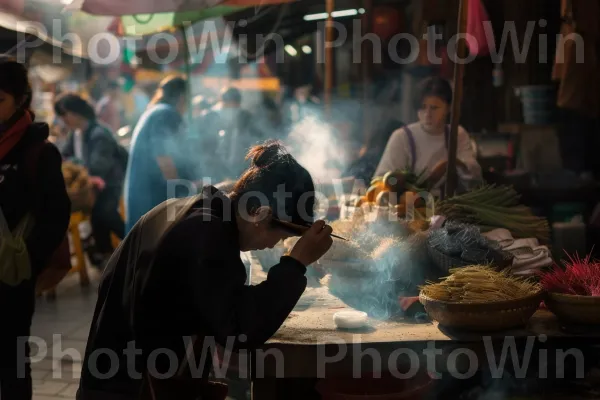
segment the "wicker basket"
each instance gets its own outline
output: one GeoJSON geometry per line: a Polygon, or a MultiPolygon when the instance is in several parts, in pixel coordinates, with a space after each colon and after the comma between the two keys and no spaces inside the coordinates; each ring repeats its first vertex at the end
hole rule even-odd
{"type": "Polygon", "coordinates": [[[558,317],[561,322],[582,325],[600,325],[600,296],[585,296],[553,293],[549,293],[545,302],[548,308],[558,317]]]}
{"type": "Polygon", "coordinates": [[[522,299],[487,303],[458,303],[436,300],[422,294],[418,297],[431,318],[439,322],[440,326],[476,331],[498,331],[525,326],[530,318],[538,308],[545,294],[542,291],[522,299]]]}

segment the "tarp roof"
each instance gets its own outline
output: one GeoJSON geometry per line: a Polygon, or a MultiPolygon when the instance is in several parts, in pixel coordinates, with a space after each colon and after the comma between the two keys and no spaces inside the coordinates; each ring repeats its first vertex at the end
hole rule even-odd
{"type": "MultiPolygon", "coordinates": [[[[13,43],[13,46],[29,37],[34,37],[39,40],[30,40],[26,47],[32,50],[36,47],[40,47],[47,44],[61,50],[65,53],[78,58],[87,58],[86,46],[75,46],[69,41],[60,41],[53,36],[52,28],[48,29],[44,23],[30,20],[24,17],[9,13],[0,11],[0,29],[3,29],[1,36],[5,43],[13,43]]],[[[9,50],[11,46],[3,51],[9,50]]]]}

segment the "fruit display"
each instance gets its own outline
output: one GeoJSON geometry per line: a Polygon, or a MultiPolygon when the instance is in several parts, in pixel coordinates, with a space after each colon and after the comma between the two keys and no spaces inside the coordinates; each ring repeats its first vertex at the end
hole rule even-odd
{"type": "Polygon", "coordinates": [[[412,220],[426,220],[429,216],[427,210],[428,205],[425,197],[419,194],[427,191],[422,182],[423,173],[417,175],[409,170],[390,171],[381,177],[375,177],[371,182],[370,186],[364,195],[355,202],[354,206],[370,209],[380,207],[393,210],[394,214],[399,218],[406,218],[412,220]]]}
{"type": "Polygon", "coordinates": [[[70,162],[63,162],[62,169],[64,179],[68,194],[72,204],[72,211],[82,211],[86,212],[91,210],[95,201],[95,194],[94,187],[91,182],[86,168],[80,165],[70,162]]]}

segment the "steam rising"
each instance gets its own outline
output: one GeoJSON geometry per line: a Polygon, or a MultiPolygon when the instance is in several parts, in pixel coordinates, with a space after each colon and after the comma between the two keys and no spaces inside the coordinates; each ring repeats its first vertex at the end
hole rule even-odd
{"type": "Polygon", "coordinates": [[[343,169],[348,163],[348,152],[343,143],[337,136],[334,129],[315,115],[305,117],[293,126],[288,137],[289,151],[300,164],[305,167],[316,181],[327,181],[339,177],[343,169]]]}
{"type": "Polygon", "coordinates": [[[370,255],[367,260],[361,260],[364,267],[357,269],[341,267],[333,271],[329,285],[331,293],[338,297],[352,307],[366,312],[371,316],[378,319],[389,319],[404,314],[399,304],[399,297],[417,296],[419,291],[418,287],[428,279],[438,278],[438,273],[431,268],[426,257],[421,256],[421,247],[425,244],[425,240],[416,240],[412,237],[408,239],[401,239],[396,236],[385,236],[380,234],[389,230],[385,223],[374,223],[356,233],[353,237],[365,249],[369,250],[370,255]],[[371,245],[375,236],[376,243],[371,245]]]}

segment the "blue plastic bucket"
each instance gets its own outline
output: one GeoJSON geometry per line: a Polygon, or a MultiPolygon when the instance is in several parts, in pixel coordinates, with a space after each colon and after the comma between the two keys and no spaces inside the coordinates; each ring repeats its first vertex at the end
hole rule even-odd
{"type": "Polygon", "coordinates": [[[532,85],[530,86],[523,86],[516,88],[516,93],[522,101],[524,122],[527,124],[544,125],[553,123],[556,113],[556,90],[554,86],[550,85],[532,85]]]}

